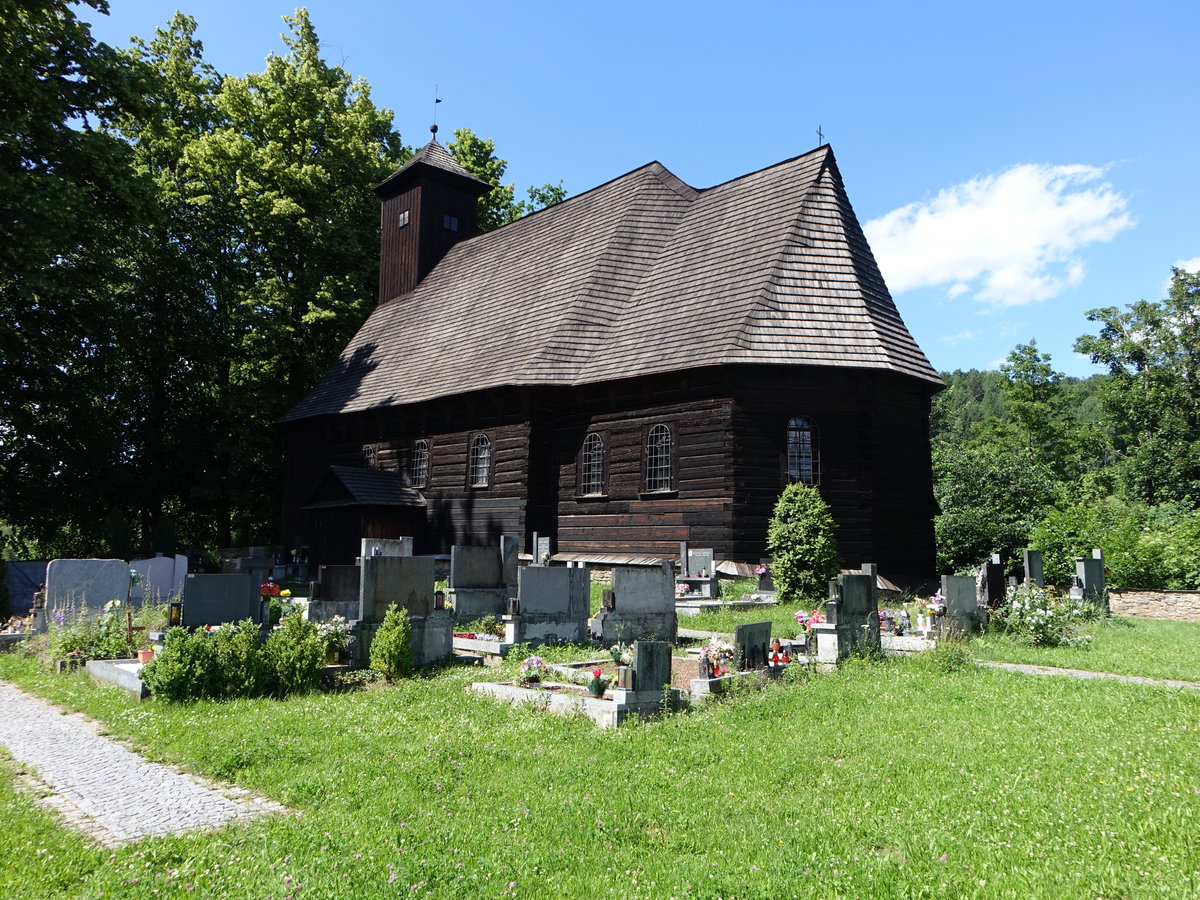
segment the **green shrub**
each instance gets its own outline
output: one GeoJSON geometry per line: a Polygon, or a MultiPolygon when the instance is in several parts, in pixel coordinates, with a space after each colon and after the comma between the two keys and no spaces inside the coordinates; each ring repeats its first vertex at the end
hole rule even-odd
{"type": "Polygon", "coordinates": [[[771,567],[773,579],[783,603],[798,602],[803,598],[825,597],[827,590],[827,582],[838,574],[840,563],[835,540],[836,526],[828,507],[817,488],[797,483],[786,487],[776,504],[768,530],[767,543],[773,558],[771,567]]]}
{"type": "Polygon", "coordinates": [[[239,623],[225,625],[213,635],[220,686],[219,692],[222,697],[254,697],[270,692],[274,687],[272,674],[264,663],[261,628],[250,618],[239,623]]]}
{"type": "Polygon", "coordinates": [[[149,691],[157,698],[178,702],[218,696],[220,692],[220,680],[215,643],[203,629],[191,633],[185,628],[176,626],[168,630],[163,647],[141,670],[141,679],[149,691]]]}
{"type": "Polygon", "coordinates": [[[315,624],[298,615],[283,616],[281,626],[273,631],[263,646],[266,666],[270,674],[270,690],[281,696],[293,693],[305,693],[316,687],[325,661],[325,645],[315,624]]]}
{"type": "Polygon", "coordinates": [[[411,670],[412,653],[411,642],[411,627],[407,613],[393,604],[388,609],[382,623],[371,642],[370,651],[370,665],[387,680],[393,682],[409,674],[411,670]]]}

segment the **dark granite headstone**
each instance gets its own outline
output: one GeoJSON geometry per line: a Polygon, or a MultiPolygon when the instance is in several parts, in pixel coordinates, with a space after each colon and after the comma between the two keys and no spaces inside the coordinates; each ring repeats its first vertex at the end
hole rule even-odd
{"type": "Polygon", "coordinates": [[[735,627],[734,642],[736,668],[741,671],[756,670],[767,666],[771,631],[771,622],[763,622],[739,625],[735,627]]]}
{"type": "Polygon", "coordinates": [[[986,603],[990,609],[1000,605],[1004,602],[1006,594],[1006,586],[1004,568],[999,554],[994,554],[989,562],[985,564],[984,574],[986,603]]]}
{"type": "Polygon", "coordinates": [[[1042,551],[1033,549],[1026,549],[1023,553],[1023,558],[1026,582],[1031,582],[1039,587],[1044,587],[1044,579],[1043,556],[1042,551]]]}
{"type": "Polygon", "coordinates": [[[660,691],[663,686],[671,683],[671,646],[665,641],[636,641],[633,646],[634,689],[639,692],[660,691]]]}
{"type": "Polygon", "coordinates": [[[248,574],[190,574],[185,578],[182,600],[182,623],[185,627],[194,628],[239,622],[249,618],[261,625],[263,604],[258,583],[248,574]]]}

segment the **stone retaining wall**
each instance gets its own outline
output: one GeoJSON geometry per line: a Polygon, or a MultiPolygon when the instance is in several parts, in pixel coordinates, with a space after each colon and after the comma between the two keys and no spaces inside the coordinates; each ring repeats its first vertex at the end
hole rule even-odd
{"type": "Polygon", "coordinates": [[[1200,591],[1110,591],[1109,598],[1110,611],[1113,615],[1171,620],[1200,622],[1200,591]]]}

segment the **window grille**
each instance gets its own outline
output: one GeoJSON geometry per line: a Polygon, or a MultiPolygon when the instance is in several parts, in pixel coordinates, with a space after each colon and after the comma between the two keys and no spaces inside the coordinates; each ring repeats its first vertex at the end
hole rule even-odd
{"type": "Polygon", "coordinates": [[[646,492],[672,490],[672,437],[670,429],[666,425],[656,424],[649,432],[646,448],[646,492]]]}
{"type": "Polygon", "coordinates": [[[787,476],[789,483],[799,482],[809,485],[819,484],[819,462],[816,444],[815,429],[811,421],[802,417],[795,417],[789,420],[787,428],[787,476]]]}
{"type": "Polygon", "coordinates": [[[471,442],[469,456],[469,483],[471,487],[488,487],[490,478],[491,442],[487,435],[481,434],[475,436],[471,442]]]}
{"type": "Polygon", "coordinates": [[[377,454],[378,444],[365,444],[361,446],[361,459],[363,467],[370,469],[374,469],[378,468],[377,454]]]}
{"type": "Polygon", "coordinates": [[[424,440],[417,440],[413,446],[410,468],[410,477],[412,486],[419,489],[426,487],[428,483],[430,460],[429,443],[424,440]]]}
{"type": "Polygon", "coordinates": [[[580,494],[585,495],[600,495],[604,493],[603,475],[604,453],[604,444],[600,434],[590,433],[585,438],[581,452],[580,467],[580,494]]]}

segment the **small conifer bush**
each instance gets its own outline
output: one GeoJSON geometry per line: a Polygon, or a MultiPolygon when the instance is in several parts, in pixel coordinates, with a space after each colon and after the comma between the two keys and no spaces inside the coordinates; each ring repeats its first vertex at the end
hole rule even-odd
{"type": "Polygon", "coordinates": [[[775,506],[768,530],[767,542],[772,558],[771,571],[781,602],[790,603],[827,596],[827,582],[838,575],[840,560],[836,547],[836,526],[828,507],[817,488],[800,483],[794,483],[785,488],[775,506]]]}
{"type": "Polygon", "coordinates": [[[370,666],[391,683],[408,675],[411,670],[412,651],[411,644],[411,627],[407,612],[398,608],[395,604],[390,604],[383,621],[371,642],[370,649],[370,666]]]}

